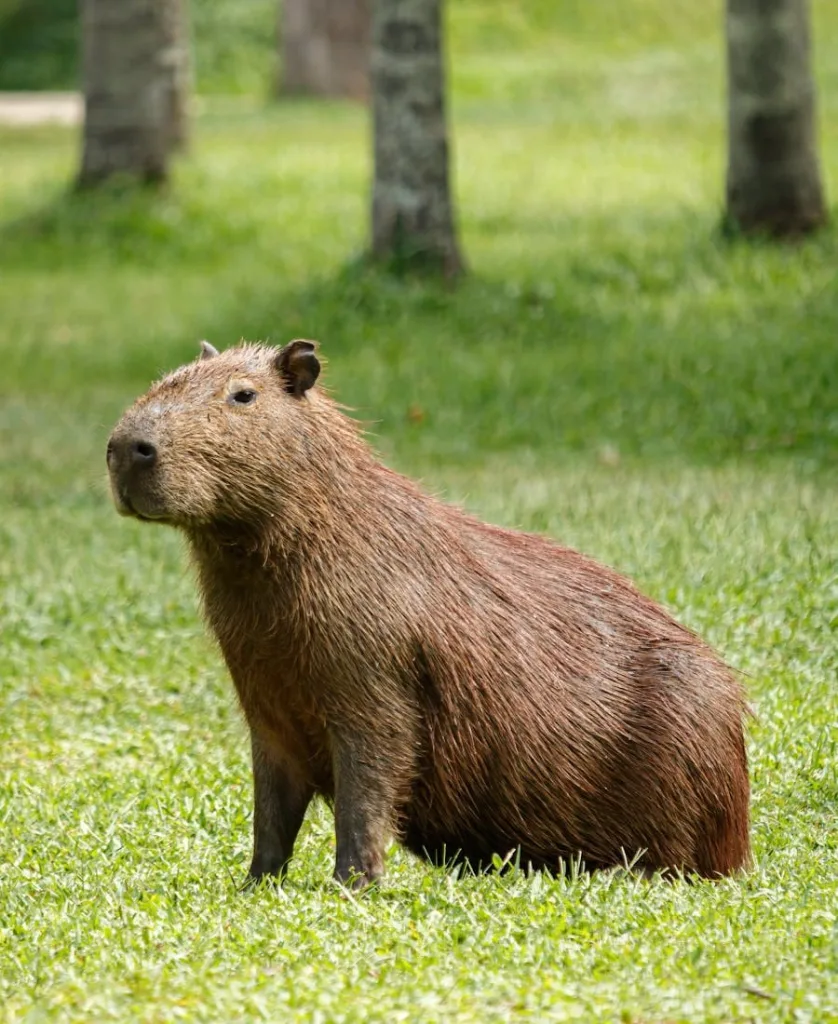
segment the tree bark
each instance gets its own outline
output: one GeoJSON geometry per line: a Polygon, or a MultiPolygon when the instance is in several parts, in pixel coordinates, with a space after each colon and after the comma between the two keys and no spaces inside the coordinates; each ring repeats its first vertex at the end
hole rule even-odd
{"type": "Polygon", "coordinates": [[[450,194],[441,10],[441,0],[376,0],[374,9],[371,78],[373,97],[374,175],[372,198],[372,254],[400,268],[423,267],[439,269],[449,277],[461,272],[464,266],[457,246],[452,198],[450,194]]]}
{"type": "Polygon", "coordinates": [[[282,4],[281,39],[282,58],[279,92],[363,99],[369,94],[370,0],[285,0],[282,4]]]}
{"type": "Polygon", "coordinates": [[[188,106],[192,89],[189,29],[188,0],[165,0],[163,14],[163,26],[164,49],[160,59],[168,72],[166,88],[168,97],[170,142],[173,149],[184,150],[188,144],[189,134],[188,106]]]}
{"type": "Polygon", "coordinates": [[[814,84],[812,74],[808,0],[727,0],[728,126],[727,219],[733,227],[746,233],[792,236],[808,232],[825,221],[825,208],[819,168],[814,84]]]}
{"type": "Polygon", "coordinates": [[[188,89],[188,45],[186,37],[186,14],[181,0],[82,0],[82,55],[85,108],[82,162],[78,185],[92,186],[119,174],[150,182],[162,181],[167,177],[171,153],[185,142],[187,126],[186,108],[188,89]]]}

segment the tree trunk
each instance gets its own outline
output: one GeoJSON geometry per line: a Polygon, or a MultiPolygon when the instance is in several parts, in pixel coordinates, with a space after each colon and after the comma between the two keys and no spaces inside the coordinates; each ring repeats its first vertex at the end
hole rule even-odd
{"type": "Polygon", "coordinates": [[[818,162],[815,91],[810,64],[810,38],[808,0],[727,0],[727,37],[729,124],[727,188],[727,220],[742,232],[789,236],[803,234],[822,224],[826,216],[818,162]]]}
{"type": "Polygon", "coordinates": [[[281,42],[282,60],[279,91],[283,93],[304,94],[363,99],[369,94],[370,0],[285,0],[282,4],[281,42]]]}
{"type": "Polygon", "coordinates": [[[160,60],[168,70],[167,91],[169,110],[170,141],[172,148],[182,150],[187,147],[189,134],[188,110],[189,98],[192,92],[188,7],[188,0],[165,0],[163,16],[164,50],[160,60]]]}
{"type": "Polygon", "coordinates": [[[449,277],[464,269],[456,241],[453,206],[450,194],[442,43],[441,0],[375,0],[371,72],[373,99],[374,169],[372,204],[372,255],[406,269],[412,266],[441,269],[449,277]]]}
{"type": "Polygon", "coordinates": [[[181,0],[82,0],[82,57],[86,115],[79,186],[92,186],[116,175],[128,175],[150,183],[166,179],[172,151],[185,142],[188,63],[185,10],[181,0]]]}

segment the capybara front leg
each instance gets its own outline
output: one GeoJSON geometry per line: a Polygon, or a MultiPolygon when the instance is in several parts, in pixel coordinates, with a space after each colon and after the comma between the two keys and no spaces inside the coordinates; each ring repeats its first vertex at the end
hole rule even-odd
{"type": "Polygon", "coordinates": [[[281,876],[291,858],[295,841],[313,793],[312,788],[300,779],[298,774],[282,763],[263,745],[256,733],[252,730],[251,737],[254,789],[254,843],[252,863],[249,870],[248,881],[254,882],[265,876],[281,876]]]}
{"type": "Polygon", "coordinates": [[[370,738],[360,741],[355,737],[348,741],[344,739],[336,743],[334,752],[336,855],[335,878],[352,889],[360,889],[377,879],[383,873],[384,849],[392,818],[397,782],[390,760],[370,738]]]}

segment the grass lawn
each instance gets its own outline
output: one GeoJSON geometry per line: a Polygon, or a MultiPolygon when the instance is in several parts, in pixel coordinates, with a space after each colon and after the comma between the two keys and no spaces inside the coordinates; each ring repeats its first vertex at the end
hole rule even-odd
{"type": "MultiPolygon", "coordinates": [[[[455,293],[429,283],[388,281],[350,262],[364,245],[369,166],[364,112],[352,107],[298,103],[266,109],[256,96],[207,100],[192,148],[167,195],[66,198],[78,140],[60,129],[0,133],[0,1021],[506,1021],[838,1021],[838,474],[838,232],[832,227],[801,247],[725,245],[716,234],[723,174],[723,101],[717,4],[626,2],[618,30],[603,18],[604,3],[535,4],[530,22],[510,3],[451,2],[457,197],[470,276],[455,293]],[[619,567],[717,645],[746,676],[756,714],[749,731],[756,866],[745,878],[687,886],[618,875],[553,879],[520,874],[458,879],[393,850],[379,891],[348,899],[331,883],[332,821],[324,807],[309,815],[285,889],[238,894],[250,851],[250,772],[246,734],[217,654],[205,635],[178,536],[116,517],[104,484],[104,439],[122,408],[160,372],[194,356],[202,336],[222,347],[240,338],[320,338],[332,387],[370,426],[386,460],[493,521],[546,532],[619,567]]],[[[832,195],[838,190],[838,12],[815,2],[824,166],[832,195]]]]}

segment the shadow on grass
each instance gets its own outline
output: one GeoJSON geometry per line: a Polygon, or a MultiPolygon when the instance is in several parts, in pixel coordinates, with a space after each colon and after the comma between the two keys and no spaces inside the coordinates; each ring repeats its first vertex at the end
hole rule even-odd
{"type": "MultiPolygon", "coordinates": [[[[585,261],[576,256],[548,274],[511,281],[471,274],[456,290],[422,279],[396,279],[358,262],[301,289],[264,294],[260,303],[225,310],[201,326],[222,347],[243,336],[281,343],[298,336],[320,339],[338,396],[370,422],[382,446],[429,458],[473,460],[478,454],[526,449],[550,458],[562,450],[613,452],[620,456],[682,457],[702,462],[781,454],[833,465],[838,454],[838,295],[795,282],[771,288],[771,271],[752,265],[762,257],[759,248],[731,247],[707,240],[698,254],[637,268],[625,254],[605,252],[599,260],[585,261]]],[[[784,259],[776,249],[765,247],[764,255],[771,265],[784,259]]],[[[815,243],[834,249],[834,237],[815,243]]]]}
{"type": "MultiPolygon", "coordinates": [[[[474,249],[473,272],[455,288],[423,277],[398,278],[358,260],[299,285],[277,270],[301,246],[304,276],[314,257],[293,237],[272,260],[271,240],[253,240],[254,223],[218,210],[194,188],[191,201],[148,190],[116,188],[94,196],[73,194],[0,231],[0,255],[13,247],[40,270],[72,264],[87,281],[102,264],[128,272],[139,264],[163,273],[163,302],[178,303],[178,281],[166,285],[166,274],[197,277],[209,301],[183,306],[177,316],[190,327],[175,337],[170,323],[121,333],[118,352],[89,345],[74,352],[75,376],[130,394],[142,390],[160,370],[193,358],[201,336],[224,348],[243,337],[280,344],[295,336],[319,339],[337,396],[369,423],[384,454],[414,459],[474,462],[481,454],[525,451],[552,460],[567,452],[608,453],[608,458],[661,457],[713,463],[733,458],[789,455],[814,465],[835,463],[838,452],[838,295],[831,286],[838,239],[834,228],[797,247],[723,241],[710,218],[683,211],[663,215],[627,208],[611,215],[563,212],[552,221],[553,238],[545,237],[542,224],[515,225],[523,257],[516,260],[493,219],[467,224],[466,249],[474,249]]],[[[47,345],[41,353],[47,390],[52,356],[47,345]]],[[[66,392],[69,378],[55,378],[55,391],[66,392]]]]}
{"type": "Polygon", "coordinates": [[[166,184],[139,183],[130,179],[118,179],[90,189],[76,189],[71,184],[46,200],[42,205],[0,225],[0,264],[58,270],[101,265],[135,267],[213,264],[219,252],[246,245],[249,233],[246,223],[219,210],[196,189],[183,195],[166,184]]]}

